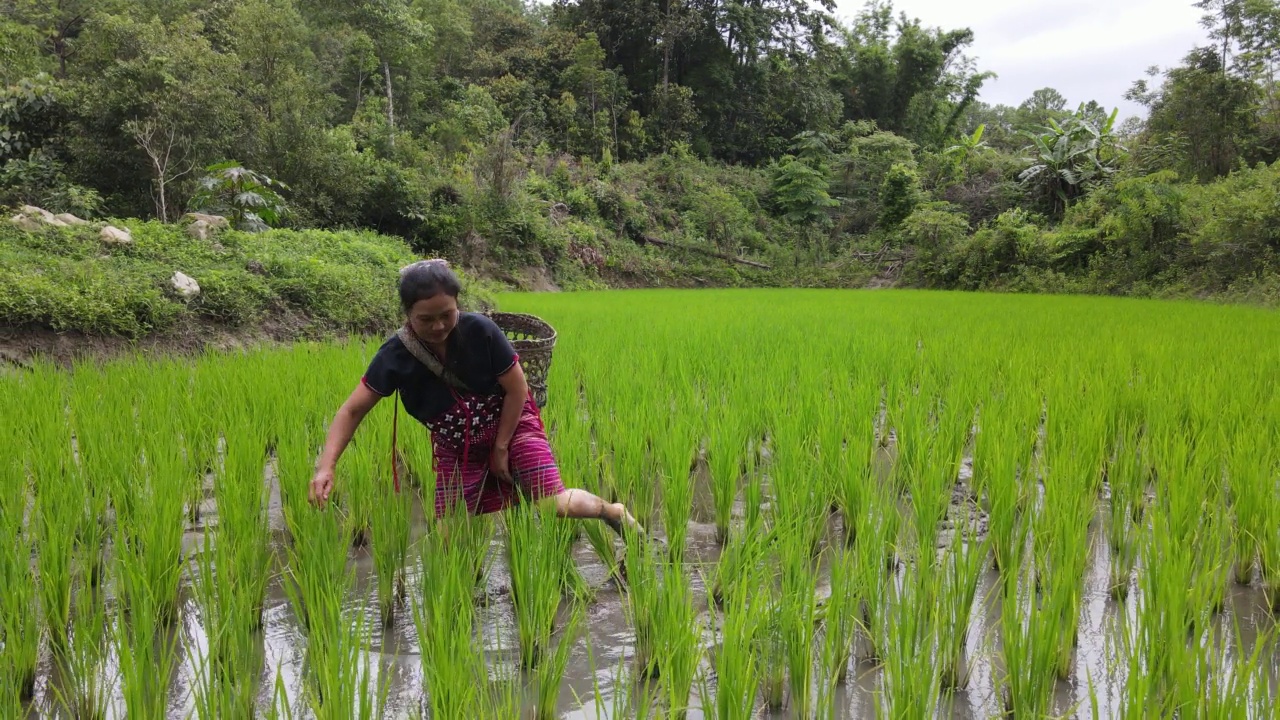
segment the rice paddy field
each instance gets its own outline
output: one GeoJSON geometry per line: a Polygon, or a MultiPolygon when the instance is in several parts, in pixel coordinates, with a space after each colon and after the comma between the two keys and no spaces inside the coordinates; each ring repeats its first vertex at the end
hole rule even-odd
{"type": "Polygon", "coordinates": [[[504,296],[503,309],[539,314],[560,331],[544,418],[566,482],[627,503],[652,536],[617,539],[600,522],[563,522],[530,505],[485,518],[425,518],[434,491],[428,435],[401,413],[398,436],[403,491],[392,486],[392,404],[384,402],[368,417],[339,465],[335,502],[322,511],[307,504],[307,486],[328,421],[359,378],[380,339],[163,360],[130,358],[60,370],[49,366],[0,375],[0,717],[399,718],[1275,718],[1280,563],[1280,316],[1264,310],[1127,300],[876,291],[634,292],[504,296]]]}

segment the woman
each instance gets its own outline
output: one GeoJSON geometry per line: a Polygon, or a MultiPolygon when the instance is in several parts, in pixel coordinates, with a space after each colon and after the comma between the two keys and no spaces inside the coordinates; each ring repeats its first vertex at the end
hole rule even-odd
{"type": "Polygon", "coordinates": [[[539,501],[553,502],[558,516],[570,518],[600,518],[621,534],[622,526],[640,528],[621,503],[609,503],[584,490],[564,488],[518,357],[506,336],[487,316],[459,311],[457,300],[461,285],[445,260],[426,260],[409,265],[400,272],[399,295],[408,322],[380,347],[364,375],[332,421],[310,490],[311,501],[323,506],[333,490],[335,465],[364,417],[380,399],[398,392],[405,411],[430,429],[436,472],[435,510],[437,518],[461,503],[472,514],[499,511],[518,500],[521,494],[539,501]]]}

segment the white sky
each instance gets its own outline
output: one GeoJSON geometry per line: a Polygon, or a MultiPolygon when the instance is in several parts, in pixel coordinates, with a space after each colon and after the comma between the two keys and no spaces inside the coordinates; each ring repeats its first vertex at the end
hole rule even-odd
{"type": "MultiPolygon", "coordinates": [[[[1072,110],[1079,103],[1094,99],[1108,108],[1119,107],[1121,117],[1145,114],[1142,108],[1123,99],[1123,93],[1153,65],[1168,67],[1178,64],[1192,47],[1206,40],[1206,32],[1199,24],[1201,12],[1187,0],[941,0],[894,0],[894,9],[920,19],[926,27],[934,26],[949,30],[969,26],[976,36],[967,53],[977,58],[978,69],[993,71],[1000,77],[986,82],[980,99],[991,104],[1018,105],[1040,87],[1053,87],[1063,94],[1072,110]]],[[[864,7],[864,0],[836,0],[836,15],[843,21],[849,21],[864,7]]]]}

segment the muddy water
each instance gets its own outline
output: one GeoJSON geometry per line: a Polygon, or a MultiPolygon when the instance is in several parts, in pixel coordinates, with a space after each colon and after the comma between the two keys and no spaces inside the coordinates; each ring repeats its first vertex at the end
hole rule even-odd
{"type": "MultiPolygon", "coordinates": [[[[578,719],[634,716],[629,706],[643,689],[629,673],[634,638],[624,612],[624,595],[608,578],[606,568],[583,540],[573,551],[582,575],[595,592],[587,613],[584,632],[574,647],[561,689],[558,707],[561,717],[578,719]]],[[[1091,557],[1080,625],[1080,641],[1072,679],[1057,685],[1056,713],[1064,716],[1091,717],[1091,686],[1102,718],[1116,714],[1125,678],[1110,656],[1115,617],[1133,607],[1138,589],[1132,588],[1128,605],[1115,602],[1108,591],[1108,549],[1098,521],[1091,536],[1091,557]]],[[[399,612],[392,626],[383,629],[377,618],[376,583],[371,557],[363,550],[351,551],[357,580],[347,607],[365,614],[370,628],[367,660],[377,667],[375,683],[387,683],[389,717],[416,717],[421,707],[423,684],[416,633],[409,612],[399,612]]],[[[999,620],[1001,611],[996,574],[988,569],[981,580],[967,643],[966,686],[943,699],[945,718],[989,718],[1000,714],[999,620]]],[[[275,703],[277,682],[282,685],[296,717],[307,717],[300,700],[306,639],[278,581],[271,584],[264,621],[264,658],[259,703],[264,712],[275,703]]],[[[480,632],[493,676],[510,677],[517,663],[516,628],[500,534],[492,541],[490,567],[478,613],[480,632]]],[[[1220,637],[1232,645],[1231,652],[1251,652],[1260,630],[1273,627],[1274,619],[1257,584],[1247,586],[1231,585],[1224,611],[1216,617],[1220,637]],[[1242,646],[1234,648],[1237,625],[1242,646]]],[[[170,699],[170,717],[186,717],[192,713],[196,660],[205,643],[197,605],[188,597],[183,602],[178,664],[170,699]]],[[[697,604],[707,606],[703,574],[709,574],[719,555],[713,526],[706,523],[704,498],[698,498],[689,532],[687,555],[697,604]]],[[[841,718],[874,718],[879,672],[874,665],[855,657],[846,684],[835,692],[841,718]]],[[[32,717],[59,717],[53,703],[60,678],[47,657],[42,665],[32,717]]],[[[215,507],[207,502],[201,521],[188,528],[186,550],[196,552],[205,529],[216,522],[215,507]]],[[[279,555],[283,553],[284,532],[278,493],[272,492],[270,515],[279,555]]],[[[967,466],[957,490],[951,513],[976,512],[966,501],[967,466]]],[[[1280,675],[1280,661],[1272,647],[1265,663],[1274,688],[1280,675]]],[[[689,718],[702,718],[697,685],[689,718]]],[[[112,702],[113,717],[125,717],[118,691],[112,702]]],[[[790,718],[789,712],[770,713],[762,709],[757,717],[790,718]]],[[[411,569],[408,587],[417,587],[417,575],[411,569]]],[[[414,533],[423,531],[420,510],[414,533]]],[[[114,658],[109,658],[107,674],[112,677],[114,658]]]]}

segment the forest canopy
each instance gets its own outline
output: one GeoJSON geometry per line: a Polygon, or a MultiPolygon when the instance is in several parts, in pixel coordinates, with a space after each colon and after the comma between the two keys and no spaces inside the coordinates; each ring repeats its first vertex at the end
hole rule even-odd
{"type": "Polygon", "coordinates": [[[1275,73],[1280,37],[1280,8],[1275,0],[1200,0],[1210,44],[1189,49],[1183,63],[1137,78],[1128,96],[1147,112],[1120,124],[1113,109],[1088,100],[1073,105],[1052,87],[1039,90],[1016,107],[982,103],[979,94],[991,76],[968,54],[975,37],[968,28],[938,28],[875,0],[848,22],[837,20],[830,0],[558,0],[549,4],[491,0],[0,0],[0,206],[34,206],[88,217],[151,218],[167,223],[200,209],[234,216],[245,231],[267,227],[366,229],[401,237],[416,251],[450,253],[484,272],[538,264],[565,286],[617,280],[664,282],[681,277],[689,248],[768,265],[772,276],[732,263],[712,282],[856,285],[878,280],[929,286],[1100,292],[1275,292],[1277,193],[1280,109],[1275,73]]]}

